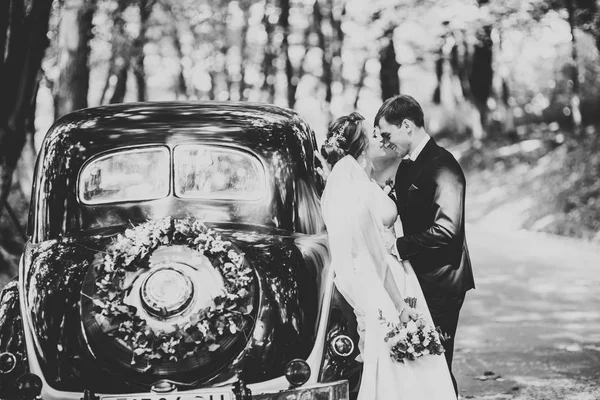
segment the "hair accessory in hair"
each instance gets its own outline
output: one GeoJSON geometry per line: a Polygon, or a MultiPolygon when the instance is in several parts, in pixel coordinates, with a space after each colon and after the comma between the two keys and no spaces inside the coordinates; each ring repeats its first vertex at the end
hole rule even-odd
{"type": "Polygon", "coordinates": [[[340,147],[340,143],[345,141],[346,140],[343,134],[345,130],[349,125],[350,119],[347,119],[333,134],[333,135],[325,140],[324,144],[327,145],[338,147],[340,147]]]}

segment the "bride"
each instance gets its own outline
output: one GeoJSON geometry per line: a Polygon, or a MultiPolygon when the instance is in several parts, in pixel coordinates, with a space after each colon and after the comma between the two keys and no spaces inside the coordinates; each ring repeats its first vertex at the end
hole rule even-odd
{"type": "Polygon", "coordinates": [[[397,218],[396,205],[369,176],[372,166],[372,158],[383,156],[383,150],[379,146],[380,138],[373,134],[362,116],[355,112],[349,115],[341,117],[330,126],[325,143],[322,148],[322,154],[331,168],[322,198],[322,212],[327,228],[336,286],[354,310],[357,320],[360,340],[358,345],[363,363],[363,372],[358,400],[399,398],[409,400],[455,400],[456,397],[444,355],[427,355],[412,361],[398,362],[391,358],[389,345],[384,340],[388,329],[381,317],[390,322],[398,323],[400,313],[409,307],[404,299],[408,297],[417,298],[416,311],[424,317],[429,324],[434,325],[416,276],[409,262],[396,260],[389,250],[396,238],[392,227],[397,218]]]}

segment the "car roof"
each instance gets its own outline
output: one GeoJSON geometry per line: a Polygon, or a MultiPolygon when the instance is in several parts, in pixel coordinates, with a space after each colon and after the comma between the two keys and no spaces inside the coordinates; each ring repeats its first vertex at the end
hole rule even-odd
{"type": "Polygon", "coordinates": [[[45,138],[42,151],[48,150],[52,153],[51,148],[77,146],[84,146],[88,155],[120,147],[157,144],[175,145],[192,141],[197,141],[236,145],[262,153],[286,151],[292,148],[315,147],[316,143],[310,127],[295,111],[273,105],[256,103],[204,101],[180,101],[178,102],[156,102],[130,103],[97,107],[79,110],[61,118],[51,128],[45,138]]]}
{"type": "Polygon", "coordinates": [[[96,134],[103,132],[108,136],[116,129],[122,132],[126,132],[128,127],[136,127],[157,128],[169,126],[177,127],[206,122],[214,126],[230,129],[234,128],[245,129],[255,127],[259,128],[280,125],[287,125],[294,122],[303,122],[301,118],[292,110],[273,105],[257,103],[204,101],[175,101],[171,102],[150,102],[117,104],[84,109],[73,112],[57,121],[48,134],[63,135],[71,132],[82,134],[93,130],[96,134]]]}
{"type": "Polygon", "coordinates": [[[273,121],[293,118],[296,114],[293,110],[270,104],[262,103],[223,101],[159,101],[155,102],[140,102],[113,104],[83,109],[68,114],[77,118],[90,119],[103,117],[109,115],[116,121],[123,121],[135,116],[144,116],[149,119],[158,119],[170,116],[176,116],[188,119],[197,119],[209,117],[220,117],[225,114],[230,114],[234,119],[243,119],[249,117],[260,118],[273,121]]]}

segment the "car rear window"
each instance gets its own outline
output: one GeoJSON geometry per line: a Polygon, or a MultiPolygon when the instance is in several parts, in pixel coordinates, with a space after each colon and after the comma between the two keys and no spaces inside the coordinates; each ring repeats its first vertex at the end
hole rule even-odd
{"type": "Polygon", "coordinates": [[[84,204],[100,204],[116,202],[151,200],[165,197],[169,194],[170,160],[168,148],[161,146],[119,151],[97,157],[86,164],[80,172],[78,184],[79,199],[84,204]]]}
{"type": "Polygon", "coordinates": [[[265,170],[257,157],[239,150],[213,146],[195,145],[178,145],[174,151],[175,196],[185,198],[220,199],[245,200],[257,200],[264,196],[266,188],[265,170]]]}

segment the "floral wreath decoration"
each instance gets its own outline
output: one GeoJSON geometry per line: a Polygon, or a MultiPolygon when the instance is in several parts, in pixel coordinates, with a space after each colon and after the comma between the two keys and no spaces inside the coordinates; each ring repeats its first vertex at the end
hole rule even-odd
{"type": "Polygon", "coordinates": [[[103,259],[97,269],[96,292],[93,299],[96,319],[109,326],[108,335],[120,340],[133,350],[131,365],[136,363],[136,357],[145,357],[151,362],[182,360],[205,351],[214,352],[219,348],[218,339],[226,335],[235,335],[243,330],[247,323],[247,316],[252,310],[252,305],[247,303],[250,297],[249,287],[253,278],[252,269],[245,264],[244,255],[233,248],[231,242],[223,240],[219,234],[193,218],[179,219],[166,218],[140,224],[118,235],[115,241],[109,246],[103,259]],[[183,326],[174,325],[171,332],[152,329],[137,313],[136,308],[123,302],[132,287],[131,273],[136,275],[152,268],[147,262],[154,251],[160,246],[185,245],[207,257],[213,266],[221,274],[226,292],[214,298],[214,306],[205,308],[192,315],[183,326]]]}

